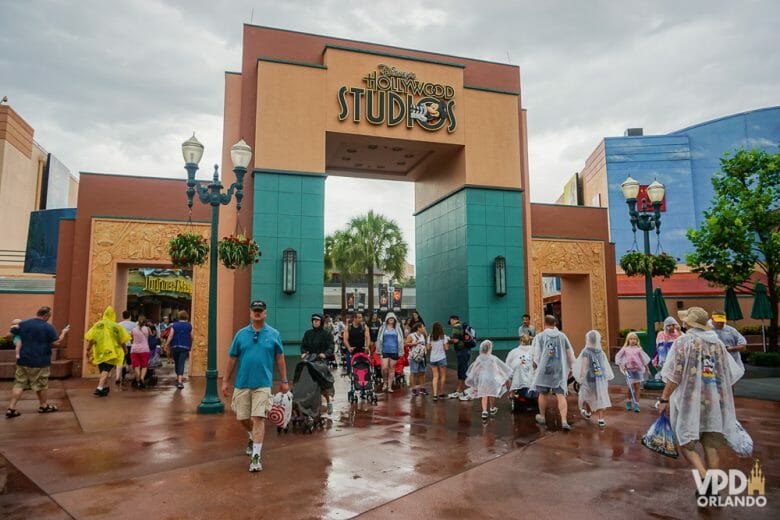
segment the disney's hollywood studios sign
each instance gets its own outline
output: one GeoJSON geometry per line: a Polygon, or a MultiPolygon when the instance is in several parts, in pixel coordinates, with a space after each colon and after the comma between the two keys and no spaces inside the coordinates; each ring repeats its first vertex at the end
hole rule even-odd
{"type": "Polygon", "coordinates": [[[393,126],[404,124],[408,128],[412,128],[416,124],[428,131],[436,131],[446,126],[448,134],[454,132],[457,125],[454,109],[455,90],[452,86],[416,80],[416,73],[401,71],[389,65],[380,64],[377,71],[371,72],[363,77],[364,87],[351,87],[343,86],[338,90],[339,120],[343,121],[351,117],[356,124],[365,119],[369,124],[393,126]]]}

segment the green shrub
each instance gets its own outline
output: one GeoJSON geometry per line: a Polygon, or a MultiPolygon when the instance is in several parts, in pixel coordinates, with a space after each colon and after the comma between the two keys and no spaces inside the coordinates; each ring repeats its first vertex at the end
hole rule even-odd
{"type": "Polygon", "coordinates": [[[756,366],[772,367],[776,367],[780,366],[780,353],[776,352],[757,352],[749,354],[749,363],[756,366]]]}
{"type": "Polygon", "coordinates": [[[0,350],[7,350],[14,349],[14,347],[12,339],[0,338],[0,350]]]}
{"type": "Polygon", "coordinates": [[[739,332],[744,335],[762,335],[762,327],[759,325],[747,325],[743,326],[736,327],[739,332]]]}

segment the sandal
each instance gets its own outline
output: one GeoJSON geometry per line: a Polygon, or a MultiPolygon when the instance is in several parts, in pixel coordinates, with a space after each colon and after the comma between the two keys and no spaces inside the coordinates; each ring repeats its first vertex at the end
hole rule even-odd
{"type": "Polygon", "coordinates": [[[41,413],[50,413],[55,412],[59,409],[54,405],[48,404],[44,407],[39,407],[38,412],[41,413]]]}
{"type": "Polygon", "coordinates": [[[15,409],[12,409],[8,408],[5,414],[5,417],[9,419],[12,418],[17,417],[21,415],[22,414],[15,409]]]}

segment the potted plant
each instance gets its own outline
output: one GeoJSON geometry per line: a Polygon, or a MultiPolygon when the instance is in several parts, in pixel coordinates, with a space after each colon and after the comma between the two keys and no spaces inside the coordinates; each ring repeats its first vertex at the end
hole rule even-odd
{"type": "Polygon", "coordinates": [[[173,266],[177,268],[191,268],[192,266],[201,265],[207,261],[209,252],[209,244],[207,239],[199,234],[186,232],[175,235],[169,242],[169,254],[171,258],[173,266]]]}
{"type": "Polygon", "coordinates": [[[652,257],[652,276],[663,276],[665,279],[670,277],[675,272],[677,265],[676,259],[667,253],[662,253],[652,257]]]}
{"type": "Polygon", "coordinates": [[[261,252],[258,243],[243,234],[231,235],[224,238],[218,243],[218,255],[220,260],[226,268],[231,269],[245,268],[260,261],[261,252]]]}
{"type": "Polygon", "coordinates": [[[643,253],[635,251],[629,251],[620,258],[620,265],[626,275],[630,277],[635,276],[641,276],[646,274],[644,273],[652,272],[652,261],[650,257],[643,253]]]}

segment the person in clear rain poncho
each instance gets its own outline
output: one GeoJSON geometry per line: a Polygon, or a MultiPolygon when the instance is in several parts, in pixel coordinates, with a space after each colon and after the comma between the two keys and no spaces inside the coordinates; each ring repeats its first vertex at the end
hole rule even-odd
{"type": "Polygon", "coordinates": [[[675,341],[667,355],[662,371],[662,377],[666,384],[660,400],[659,415],[669,411],[670,422],[683,455],[704,478],[707,469],[719,468],[718,450],[728,441],[732,446],[739,442],[732,386],[744,375],[744,368],[739,366],[707,323],[708,315],[704,308],[692,307],[686,311],[679,311],[680,320],[689,327],[687,332],[675,341]],[[695,448],[697,442],[703,445],[706,467],[695,448]]]}
{"type": "Polygon", "coordinates": [[[548,400],[548,394],[554,394],[556,399],[561,418],[561,425],[564,430],[572,430],[566,418],[568,409],[566,398],[568,391],[568,377],[575,360],[572,346],[567,336],[556,328],[556,317],[547,314],[544,319],[545,329],[534,337],[533,344],[533,353],[536,372],[531,390],[539,393],[539,413],[535,417],[536,422],[542,426],[546,425],[545,412],[548,400]]]}
{"type": "Polygon", "coordinates": [[[512,370],[503,362],[492,354],[493,343],[489,340],[485,340],[480,344],[478,357],[467,370],[465,382],[467,386],[474,389],[473,395],[482,400],[482,419],[488,419],[488,403],[490,407],[489,414],[494,415],[499,411],[495,404],[495,399],[502,396],[507,391],[507,383],[512,375],[512,370]]]}
{"type": "Polygon", "coordinates": [[[514,349],[509,352],[506,359],[506,364],[512,371],[512,379],[510,387],[510,391],[519,391],[528,388],[532,385],[534,376],[533,361],[533,349],[531,345],[531,338],[524,334],[520,339],[520,344],[514,349]]]}
{"type": "Polygon", "coordinates": [[[575,362],[573,370],[573,375],[580,385],[578,396],[578,403],[582,416],[589,420],[594,411],[598,417],[598,425],[603,428],[606,424],[603,414],[604,410],[611,406],[608,388],[608,381],[614,378],[614,374],[607,357],[601,346],[601,334],[595,330],[591,330],[586,335],[586,345],[575,362]]]}

